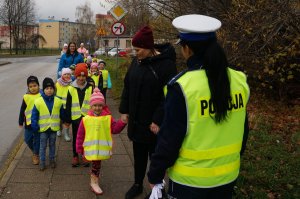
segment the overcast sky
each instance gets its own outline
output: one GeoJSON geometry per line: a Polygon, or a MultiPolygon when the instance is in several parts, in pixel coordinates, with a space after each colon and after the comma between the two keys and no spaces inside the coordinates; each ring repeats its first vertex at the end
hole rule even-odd
{"type": "Polygon", "coordinates": [[[37,15],[38,19],[47,19],[49,15],[50,16],[54,16],[56,20],[60,20],[63,18],[69,18],[69,21],[75,21],[75,15],[76,7],[80,5],[84,5],[86,1],[87,2],[90,2],[91,7],[94,13],[94,15],[97,14],[104,14],[113,6],[110,4],[106,2],[108,1],[102,0],[35,0],[37,15]],[[100,5],[100,2],[106,7],[104,8],[100,5]]]}

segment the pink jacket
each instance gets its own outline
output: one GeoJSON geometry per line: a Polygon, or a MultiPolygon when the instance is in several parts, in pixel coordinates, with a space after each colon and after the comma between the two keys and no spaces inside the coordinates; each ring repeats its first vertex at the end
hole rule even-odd
{"type": "MultiPolygon", "coordinates": [[[[77,134],[76,145],[76,149],[77,153],[82,154],[84,154],[83,141],[84,143],[85,135],[86,131],[82,120],[81,121],[78,130],[77,134]]],[[[126,123],[125,123],[120,120],[116,120],[112,118],[111,122],[111,126],[112,134],[117,134],[121,132],[124,128],[126,125],[126,123]]],[[[104,106],[101,114],[99,117],[106,115],[110,115],[111,114],[110,111],[107,106],[104,106]]],[[[94,116],[94,113],[90,110],[87,115],[94,116]]]]}

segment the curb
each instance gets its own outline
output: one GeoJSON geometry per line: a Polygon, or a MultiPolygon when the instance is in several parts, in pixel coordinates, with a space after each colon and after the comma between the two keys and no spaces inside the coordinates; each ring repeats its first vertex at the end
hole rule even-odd
{"type": "Polygon", "coordinates": [[[24,152],[26,148],[26,144],[23,142],[16,155],[10,163],[9,166],[2,177],[0,181],[0,189],[5,188],[10,178],[14,171],[14,170],[16,167],[24,152]]]}
{"type": "Polygon", "coordinates": [[[7,64],[11,64],[11,62],[2,62],[1,64],[0,62],[0,66],[7,65],[7,64]]]}

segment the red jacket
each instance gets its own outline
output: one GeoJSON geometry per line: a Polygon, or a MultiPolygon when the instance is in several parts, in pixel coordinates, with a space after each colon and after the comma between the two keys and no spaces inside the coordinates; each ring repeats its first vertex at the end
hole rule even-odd
{"type": "MultiPolygon", "coordinates": [[[[86,131],[82,120],[81,121],[78,130],[77,134],[76,145],[76,149],[77,153],[82,154],[84,154],[83,141],[84,143],[85,135],[86,131]]],[[[116,120],[112,118],[111,121],[111,133],[113,134],[117,134],[121,132],[124,128],[126,125],[126,123],[125,123],[120,120],[116,120]]],[[[107,106],[104,106],[101,115],[97,117],[100,117],[106,115],[111,115],[110,111],[107,106]]],[[[93,111],[89,110],[88,115],[93,116],[95,116],[93,112],[93,111]]]]}

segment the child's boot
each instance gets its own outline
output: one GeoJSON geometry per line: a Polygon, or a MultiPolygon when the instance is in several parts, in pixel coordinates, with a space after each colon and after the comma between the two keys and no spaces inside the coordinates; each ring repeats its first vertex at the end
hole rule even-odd
{"type": "Polygon", "coordinates": [[[38,165],[39,163],[39,156],[35,154],[33,154],[32,158],[32,162],[34,165],[38,165]]]}
{"type": "Polygon", "coordinates": [[[64,128],[63,131],[65,141],[68,142],[71,140],[69,132],[69,128],[64,128]]]}
{"type": "Polygon", "coordinates": [[[97,195],[102,195],[103,193],[102,189],[100,188],[98,182],[99,184],[99,177],[96,176],[92,174],[91,177],[91,181],[90,185],[91,187],[91,191],[95,193],[97,195]]]}
{"type": "Polygon", "coordinates": [[[40,168],[39,167],[40,171],[44,171],[46,169],[45,164],[45,162],[40,162],[39,166],[40,168]]]}
{"type": "Polygon", "coordinates": [[[57,136],[60,137],[62,133],[61,134],[61,130],[60,130],[58,131],[57,132],[57,136]]]}
{"type": "Polygon", "coordinates": [[[84,157],[86,156],[82,156],[82,165],[85,167],[89,167],[90,166],[90,162],[84,157]]]}

